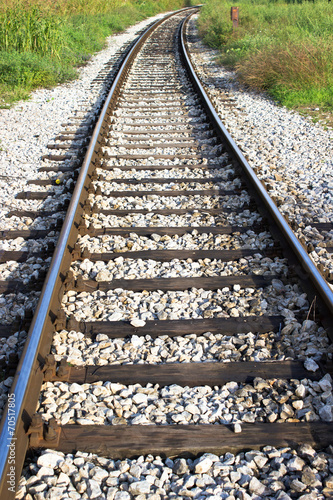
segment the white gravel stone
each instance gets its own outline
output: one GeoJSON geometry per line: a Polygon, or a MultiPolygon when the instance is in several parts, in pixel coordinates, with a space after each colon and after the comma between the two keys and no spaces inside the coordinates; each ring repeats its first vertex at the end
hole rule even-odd
{"type": "Polygon", "coordinates": [[[138,319],[134,319],[131,321],[131,325],[134,327],[141,327],[145,326],[146,322],[143,320],[138,319]]]}
{"type": "Polygon", "coordinates": [[[332,389],[332,378],[330,374],[326,374],[318,383],[320,387],[323,391],[331,391],[332,389]]]}
{"type": "Polygon", "coordinates": [[[58,466],[63,462],[63,457],[56,453],[43,453],[38,459],[37,464],[38,466],[53,469],[58,466]]]}
{"type": "Polygon", "coordinates": [[[87,484],[87,492],[89,496],[90,499],[100,498],[102,491],[101,491],[99,483],[96,480],[92,479],[88,479],[87,484]]]}
{"type": "Polygon", "coordinates": [[[74,383],[70,385],[69,390],[72,394],[76,394],[77,393],[82,392],[82,389],[80,385],[76,383],[74,383]]]}
{"type": "Polygon", "coordinates": [[[208,472],[211,467],[213,464],[213,463],[212,459],[204,455],[204,456],[199,459],[195,465],[195,472],[198,473],[204,473],[208,472]]]}
{"type": "Polygon", "coordinates": [[[148,481],[140,481],[131,483],[129,489],[130,493],[134,495],[148,494],[150,493],[151,485],[148,481]]]}
{"type": "Polygon", "coordinates": [[[319,366],[313,359],[309,358],[310,359],[306,359],[304,363],[304,367],[309,371],[315,372],[316,371],[319,369],[319,366]]]}
{"type": "Polygon", "coordinates": [[[266,489],[265,485],[260,482],[256,477],[252,477],[252,478],[249,484],[249,491],[252,493],[257,494],[255,495],[265,496],[269,495],[270,491],[266,489]]]}
{"type": "Polygon", "coordinates": [[[333,404],[329,404],[331,405],[326,405],[322,407],[319,411],[319,415],[322,420],[328,422],[332,422],[333,420],[333,404]]]}

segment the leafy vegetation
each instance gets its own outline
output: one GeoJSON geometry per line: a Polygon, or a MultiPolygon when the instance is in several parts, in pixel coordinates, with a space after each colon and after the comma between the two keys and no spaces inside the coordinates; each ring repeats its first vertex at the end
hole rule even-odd
{"type": "Polygon", "coordinates": [[[221,63],[230,67],[235,68],[242,82],[250,87],[266,91],[272,96],[288,107],[298,109],[319,107],[323,111],[333,111],[333,6],[326,0],[317,0],[313,2],[294,0],[240,0],[236,3],[232,0],[206,0],[199,19],[199,30],[207,44],[219,50],[221,63]],[[239,28],[233,31],[230,17],[230,9],[232,5],[239,5],[239,28]]]}
{"type": "Polygon", "coordinates": [[[103,48],[107,36],[123,30],[128,26],[160,12],[181,8],[184,4],[184,0],[56,0],[3,0],[0,7],[0,107],[5,107],[19,99],[27,98],[32,90],[39,87],[48,87],[75,78],[77,74],[76,68],[86,62],[93,53],[103,48]]]}

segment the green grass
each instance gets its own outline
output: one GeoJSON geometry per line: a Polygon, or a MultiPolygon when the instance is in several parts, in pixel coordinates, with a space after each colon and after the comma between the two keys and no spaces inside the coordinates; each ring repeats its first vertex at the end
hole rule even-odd
{"type": "Polygon", "coordinates": [[[291,2],[266,0],[253,1],[249,0],[240,0],[236,3],[239,7],[239,28],[233,32],[230,17],[230,7],[235,3],[230,0],[206,0],[198,22],[199,30],[207,44],[220,50],[219,62],[235,69],[242,82],[249,87],[263,90],[283,104],[290,108],[318,107],[322,110],[333,111],[333,10],[331,4],[325,0],[291,2]]]}
{"type": "Polygon", "coordinates": [[[61,20],[54,15],[49,14],[34,6],[27,10],[23,5],[18,5],[16,8],[8,9],[2,13],[0,27],[0,46],[3,51],[14,50],[18,52],[34,52],[44,55],[48,54],[55,55],[59,55],[64,42],[62,35],[62,31],[61,20]]]}
{"type": "Polygon", "coordinates": [[[77,67],[86,63],[92,54],[104,47],[106,37],[123,30],[130,25],[160,12],[180,8],[186,3],[182,0],[59,0],[55,2],[36,0],[5,0],[0,7],[0,107],[7,107],[18,100],[28,98],[32,90],[41,87],[50,87],[77,77],[77,67]]]}

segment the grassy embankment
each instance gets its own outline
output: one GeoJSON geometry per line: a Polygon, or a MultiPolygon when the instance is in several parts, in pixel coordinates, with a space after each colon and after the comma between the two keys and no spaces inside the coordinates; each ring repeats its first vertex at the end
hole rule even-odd
{"type": "Polygon", "coordinates": [[[123,30],[128,26],[145,18],[161,12],[179,8],[191,2],[180,0],[17,0],[2,0],[0,7],[0,107],[5,107],[18,100],[27,98],[32,90],[39,87],[49,87],[73,79],[77,76],[77,67],[85,63],[93,53],[103,48],[107,36],[123,30]]]}
{"type": "Polygon", "coordinates": [[[235,68],[242,82],[251,87],[266,91],[285,106],[307,112],[319,116],[318,110],[332,113],[333,109],[333,3],[326,0],[318,0],[311,2],[299,0],[297,3],[279,0],[236,0],[206,0],[199,19],[199,30],[207,44],[220,50],[220,60],[222,64],[235,68]],[[230,9],[232,5],[239,6],[239,28],[233,32],[230,17],[230,9]]]}

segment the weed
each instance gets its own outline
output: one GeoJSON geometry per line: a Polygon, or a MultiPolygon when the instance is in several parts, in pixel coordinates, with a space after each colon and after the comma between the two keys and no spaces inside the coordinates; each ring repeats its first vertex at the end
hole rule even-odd
{"type": "Polygon", "coordinates": [[[40,87],[49,87],[77,77],[76,68],[85,64],[93,53],[103,48],[107,36],[120,31],[140,20],[163,11],[182,7],[187,0],[58,0],[54,2],[50,0],[3,0],[0,6],[0,89],[1,97],[0,108],[7,107],[15,101],[28,98],[31,90],[40,87]]]}
{"type": "Polygon", "coordinates": [[[250,0],[238,0],[240,22],[238,30],[233,31],[230,19],[230,8],[234,2],[230,0],[207,0],[199,17],[198,27],[206,43],[220,50],[219,62],[235,68],[241,80],[248,86],[266,91],[273,97],[288,107],[299,108],[320,106],[321,110],[333,111],[333,12],[326,0],[319,0],[315,3],[305,1],[259,0],[258,4],[250,0]]]}

